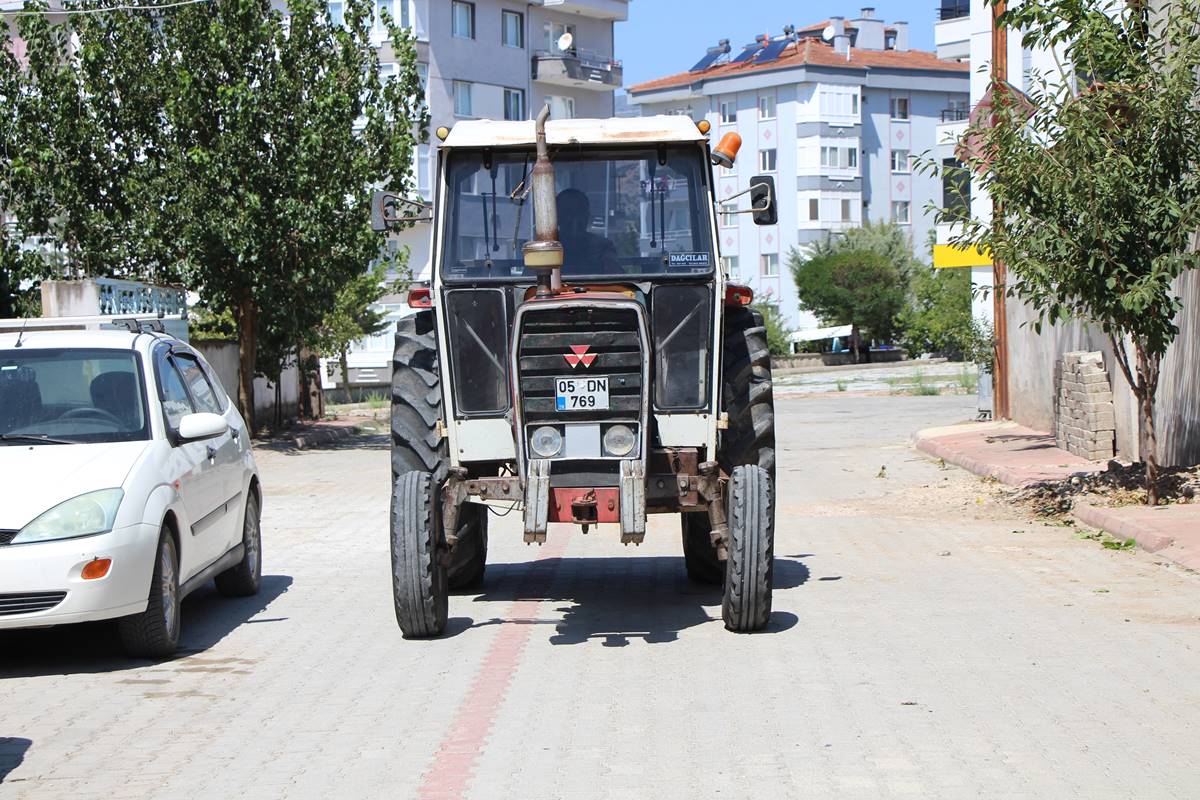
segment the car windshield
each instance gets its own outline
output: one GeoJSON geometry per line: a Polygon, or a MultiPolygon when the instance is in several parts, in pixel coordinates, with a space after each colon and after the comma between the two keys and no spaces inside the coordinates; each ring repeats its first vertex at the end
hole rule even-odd
{"type": "MultiPolygon", "coordinates": [[[[710,235],[710,209],[702,151],[694,146],[596,150],[563,146],[551,151],[555,169],[559,237],[564,249],[564,276],[696,275],[710,272],[715,262],[710,235]]],[[[532,151],[505,152],[458,150],[451,152],[447,175],[449,198],[442,273],[445,279],[529,278],[522,261],[522,247],[533,235],[533,202],[528,190],[534,155],[532,151]]]]}
{"type": "Polygon", "coordinates": [[[47,441],[86,442],[108,442],[142,440],[150,438],[141,372],[136,355],[132,351],[104,349],[11,349],[0,350],[0,445],[28,444],[44,437],[47,441]]]}

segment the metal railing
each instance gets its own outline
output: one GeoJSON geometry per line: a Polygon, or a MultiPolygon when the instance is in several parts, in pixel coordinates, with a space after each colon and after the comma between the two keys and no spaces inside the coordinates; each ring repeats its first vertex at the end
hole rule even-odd
{"type": "Polygon", "coordinates": [[[955,122],[968,120],[970,115],[970,110],[965,108],[949,108],[941,110],[941,122],[945,123],[950,122],[955,122]]]}
{"type": "Polygon", "coordinates": [[[153,286],[138,282],[107,278],[95,278],[99,293],[99,313],[104,316],[153,314],[180,315],[186,311],[186,292],[182,289],[174,287],[153,286]]]}
{"type": "Polygon", "coordinates": [[[937,8],[938,19],[943,21],[967,17],[970,15],[970,5],[969,0],[942,0],[941,5],[937,8]]]}

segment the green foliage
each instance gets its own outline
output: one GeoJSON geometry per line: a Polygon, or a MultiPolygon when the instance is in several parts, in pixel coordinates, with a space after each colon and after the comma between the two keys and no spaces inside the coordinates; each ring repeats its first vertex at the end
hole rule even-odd
{"type": "Polygon", "coordinates": [[[325,314],[309,344],[320,356],[343,358],[352,343],[361,338],[382,332],[389,325],[382,314],[369,307],[385,293],[386,267],[381,262],[367,272],[355,276],[338,292],[334,305],[325,314]]]}
{"type": "Polygon", "coordinates": [[[956,378],[958,386],[966,393],[975,393],[978,388],[978,376],[970,372],[964,367],[956,378]]]}
{"type": "Polygon", "coordinates": [[[903,227],[893,222],[873,222],[868,220],[860,227],[850,229],[838,234],[831,234],[812,245],[809,257],[827,256],[844,251],[867,251],[875,253],[894,265],[901,277],[901,281],[906,285],[911,276],[923,266],[914,256],[911,234],[903,227]]]}
{"type": "Polygon", "coordinates": [[[224,0],[155,12],[73,15],[61,24],[39,14],[19,18],[20,33],[28,40],[29,70],[21,70],[6,48],[0,58],[0,99],[0,143],[9,157],[0,168],[0,206],[20,220],[22,237],[34,236],[63,253],[73,274],[108,275],[183,283],[199,292],[214,317],[231,316],[237,326],[242,371],[239,400],[245,414],[252,405],[252,378],[256,373],[274,377],[324,322],[339,293],[380,258],[386,269],[401,269],[401,259],[382,250],[384,236],[369,229],[370,188],[411,193],[411,152],[427,126],[412,34],[389,23],[391,47],[399,73],[389,81],[380,80],[378,54],[372,43],[372,4],[365,0],[347,0],[344,27],[331,26],[324,3],[308,0],[289,1],[287,21],[267,0],[224,0]]]}
{"type": "Polygon", "coordinates": [[[886,257],[872,250],[838,250],[832,253],[805,259],[794,249],[789,256],[789,263],[801,304],[828,325],[854,324],[863,338],[887,341],[892,338],[896,318],[905,304],[904,278],[900,268],[886,257]]]}
{"type": "Polygon", "coordinates": [[[767,298],[751,306],[762,315],[766,329],[769,353],[773,356],[782,356],[791,354],[791,344],[789,338],[792,332],[776,303],[770,302],[771,297],[767,298]]]}
{"type": "Polygon", "coordinates": [[[1003,290],[1022,299],[1038,313],[1037,326],[1078,317],[1108,334],[1116,360],[1139,401],[1143,455],[1147,466],[1148,502],[1156,503],[1156,460],[1153,409],[1162,358],[1178,332],[1175,319],[1181,303],[1172,285],[1179,275],[1200,265],[1191,240],[1200,222],[1200,46],[1200,0],[1177,0],[1169,4],[1169,13],[1152,16],[1145,1],[1119,5],[1109,0],[1049,0],[1011,5],[999,22],[1023,35],[1025,47],[1054,47],[1060,74],[1033,75],[1028,96],[1017,96],[1003,84],[993,85],[994,111],[969,131],[965,167],[1001,210],[989,220],[969,219],[943,209],[938,221],[959,222],[956,244],[986,248],[1008,267],[1012,280],[1003,290]]]}
{"type": "Polygon", "coordinates": [[[972,334],[971,285],[969,269],[936,269],[923,265],[915,269],[912,278],[912,296],[908,305],[899,315],[897,321],[903,346],[911,354],[932,353],[959,360],[969,347],[972,334]]]}
{"type": "Polygon", "coordinates": [[[844,392],[847,390],[848,382],[844,379],[837,379],[835,382],[837,392],[844,392]]]}
{"type": "Polygon", "coordinates": [[[374,410],[382,409],[388,406],[390,401],[387,396],[380,392],[370,392],[365,398],[365,402],[368,408],[374,410]]]}

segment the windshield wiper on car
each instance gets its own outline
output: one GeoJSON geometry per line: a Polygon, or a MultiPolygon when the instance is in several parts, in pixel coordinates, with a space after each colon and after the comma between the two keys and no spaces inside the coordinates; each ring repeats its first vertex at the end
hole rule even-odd
{"type": "Polygon", "coordinates": [[[29,441],[50,444],[76,444],[76,441],[52,437],[41,434],[0,434],[0,441],[29,441]]]}

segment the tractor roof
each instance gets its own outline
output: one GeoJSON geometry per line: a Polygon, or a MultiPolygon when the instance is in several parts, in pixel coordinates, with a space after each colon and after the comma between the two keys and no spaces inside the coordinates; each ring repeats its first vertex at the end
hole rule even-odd
{"type": "MultiPolygon", "coordinates": [[[[549,120],[546,125],[547,141],[549,145],[576,144],[614,144],[682,142],[697,142],[707,138],[698,129],[695,122],[686,116],[652,116],[626,118],[549,120]]],[[[535,142],[534,121],[511,121],[469,120],[456,123],[442,147],[483,147],[532,146],[535,142]]]]}

